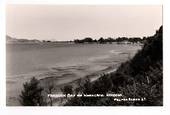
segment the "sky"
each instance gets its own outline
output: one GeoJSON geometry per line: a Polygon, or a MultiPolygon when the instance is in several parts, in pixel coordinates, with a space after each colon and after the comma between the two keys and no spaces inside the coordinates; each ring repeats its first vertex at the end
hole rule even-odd
{"type": "Polygon", "coordinates": [[[98,39],[101,37],[105,38],[110,37],[116,38],[117,37],[139,37],[150,36],[154,34],[157,29],[162,25],[162,5],[36,5],[10,4],[6,5],[6,34],[12,37],[15,37],[19,39],[23,38],[27,39],[50,40],[64,41],[78,39],[82,39],[86,37],[91,37],[94,39],[98,39]]]}

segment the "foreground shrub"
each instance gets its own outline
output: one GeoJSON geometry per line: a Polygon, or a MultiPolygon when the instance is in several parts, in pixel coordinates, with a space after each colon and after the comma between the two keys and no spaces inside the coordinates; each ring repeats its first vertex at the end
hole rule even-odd
{"type": "Polygon", "coordinates": [[[43,89],[43,88],[39,86],[39,81],[34,77],[29,81],[31,82],[27,82],[23,84],[23,88],[25,88],[21,91],[20,100],[21,105],[26,106],[41,106],[46,105],[43,99],[42,93],[43,89]]]}

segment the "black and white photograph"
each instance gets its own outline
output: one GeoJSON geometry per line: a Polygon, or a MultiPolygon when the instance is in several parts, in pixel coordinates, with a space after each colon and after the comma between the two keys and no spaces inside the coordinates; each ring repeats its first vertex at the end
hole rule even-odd
{"type": "Polygon", "coordinates": [[[163,44],[163,5],[108,5],[102,5],[63,4],[6,4],[6,41],[6,106],[109,106],[113,107],[118,106],[164,106],[163,99],[163,44]]]}

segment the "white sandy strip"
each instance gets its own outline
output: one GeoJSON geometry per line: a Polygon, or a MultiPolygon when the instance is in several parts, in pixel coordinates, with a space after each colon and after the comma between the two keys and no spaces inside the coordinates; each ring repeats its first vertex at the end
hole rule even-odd
{"type": "MultiPolygon", "coordinates": [[[[95,81],[101,77],[101,75],[97,75],[97,76],[90,79],[91,82],[95,81]]],[[[104,74],[109,74],[116,71],[117,69],[116,67],[115,69],[107,71],[108,72],[104,72],[104,74]]]]}

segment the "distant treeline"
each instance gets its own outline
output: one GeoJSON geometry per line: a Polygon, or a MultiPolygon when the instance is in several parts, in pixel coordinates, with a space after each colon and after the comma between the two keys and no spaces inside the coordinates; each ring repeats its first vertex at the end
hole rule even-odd
{"type": "Polygon", "coordinates": [[[74,43],[98,43],[103,44],[107,43],[118,42],[119,43],[120,42],[135,43],[144,43],[142,42],[146,40],[146,37],[141,38],[139,37],[127,38],[129,37],[119,37],[114,39],[114,38],[109,37],[104,39],[103,37],[102,37],[97,40],[98,39],[94,39],[90,37],[87,37],[83,39],[76,39],[75,38],[74,43]]]}
{"type": "Polygon", "coordinates": [[[145,40],[146,42],[147,37],[139,38],[141,37],[130,37],[132,38],[124,37],[113,38],[111,37],[105,38],[101,37],[98,39],[94,39],[91,37],[86,37],[83,39],[75,39],[72,41],[73,40],[65,41],[61,41],[45,40],[41,40],[43,41],[35,39],[31,40],[27,39],[19,39],[12,37],[8,35],[6,35],[6,42],[9,43],[42,43],[40,42],[45,43],[96,43],[103,44],[110,43],[110,44],[114,42],[119,43],[144,43],[145,40]]]}

